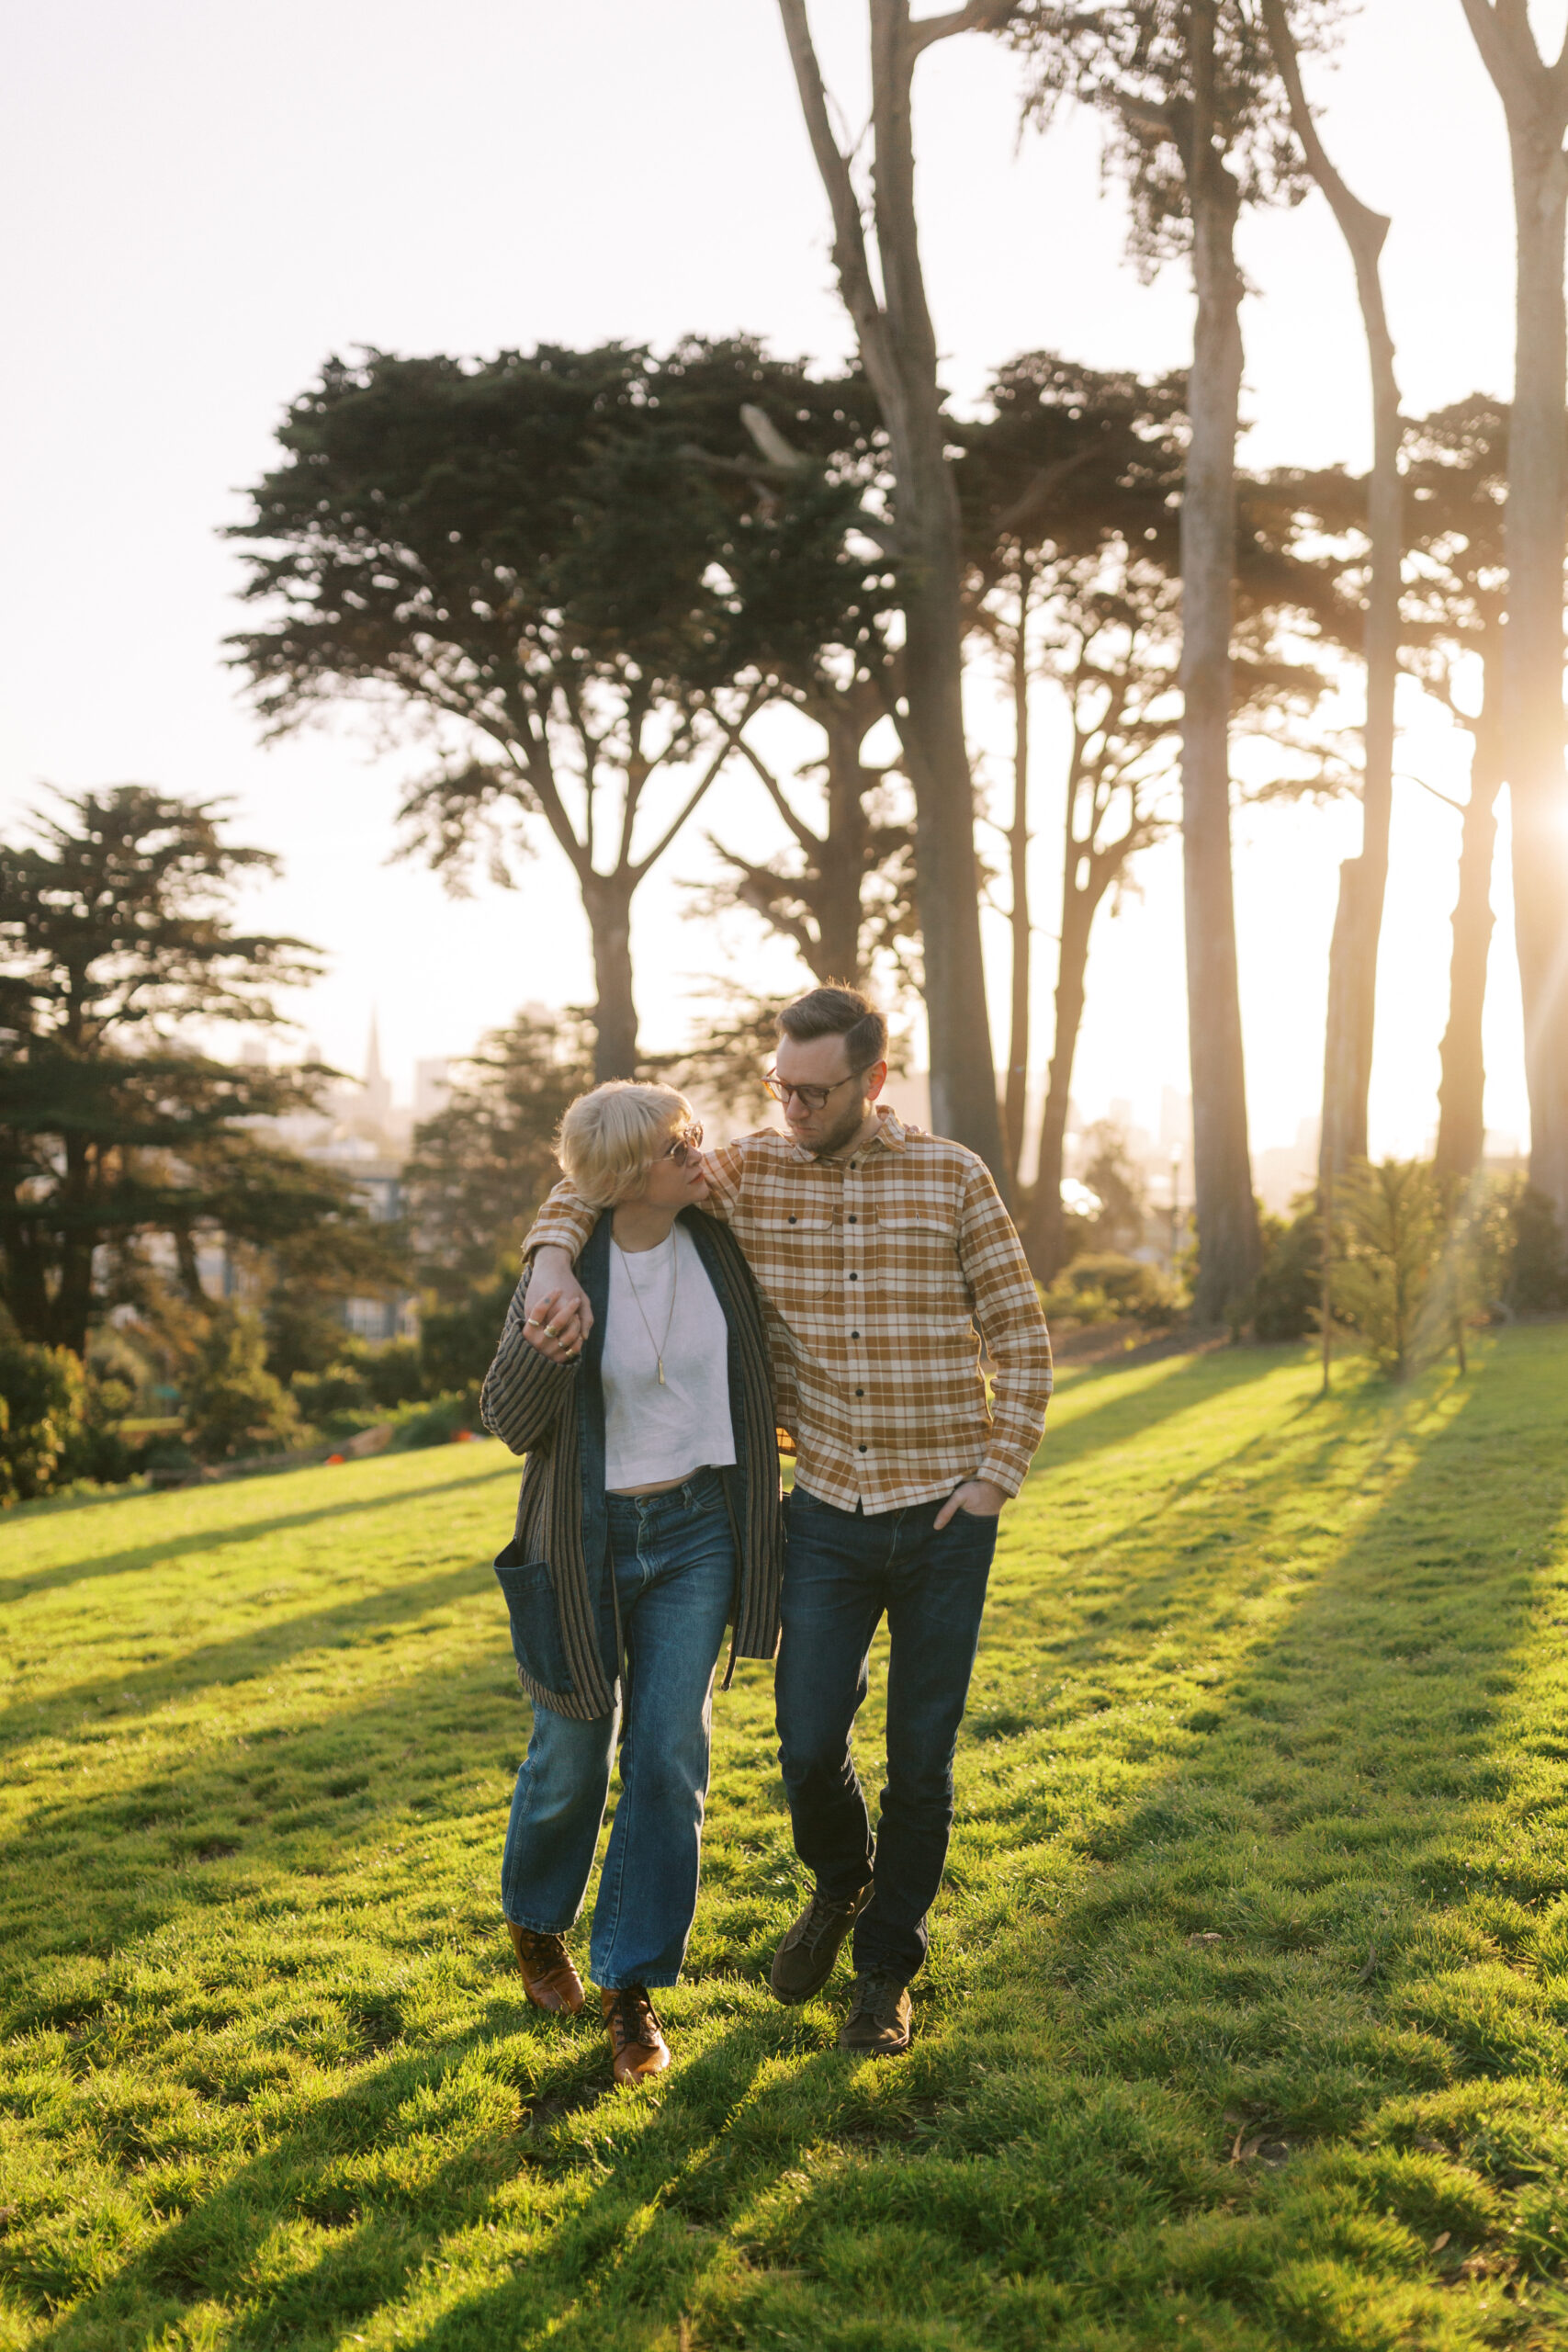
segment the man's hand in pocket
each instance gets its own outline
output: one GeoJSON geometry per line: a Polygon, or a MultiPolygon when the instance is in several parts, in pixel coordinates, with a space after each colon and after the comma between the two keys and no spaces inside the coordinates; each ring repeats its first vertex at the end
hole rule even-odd
{"type": "Polygon", "coordinates": [[[1002,1489],[988,1481],[977,1479],[965,1482],[957,1487],[939,1511],[934,1523],[936,1530],[943,1529],[960,1510],[974,1516],[993,1518],[998,1515],[1006,1498],[1002,1489]]]}

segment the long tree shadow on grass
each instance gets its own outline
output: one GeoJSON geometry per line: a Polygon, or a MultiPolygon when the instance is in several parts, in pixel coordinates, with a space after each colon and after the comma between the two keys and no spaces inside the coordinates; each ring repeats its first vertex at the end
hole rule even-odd
{"type": "MultiPolygon", "coordinates": [[[[998,1928],[977,1996],[951,2017],[934,2059],[946,2079],[945,2111],[917,2149],[849,2142],[751,2232],[752,2277],[693,2307],[748,2344],[815,2325],[817,2343],[1174,2342],[1327,2345],[1475,2343],[1453,2298],[1485,2303],[1485,2278],[1558,2269],[1562,2257],[1529,2199],[1564,2195],[1568,1929],[1562,1899],[1568,1781],[1556,1697],[1527,1695],[1542,1569],[1561,1591],[1568,1465],[1541,1444],[1552,1406],[1517,1363],[1507,1385],[1479,1384],[1234,1673],[1177,1768],[1146,1772],[1134,1801],[1087,1813],[1076,1868],[1034,1916],[998,1928]],[[863,2249],[918,2238],[921,2259],[906,2297],[863,2249]],[[985,2312],[977,2334],[917,2335],[915,2317],[957,2326],[985,2312]],[[1012,2334],[1027,2303],[1041,2335],[1012,2334]],[[1301,2261],[1320,2266],[1303,2298],[1301,2261]]],[[[1048,1787],[1034,1796],[1035,1827],[1049,1838],[1062,1816],[1048,1787]]]]}
{"type": "MultiPolygon", "coordinates": [[[[1560,2018],[1566,2004],[1528,1971],[1566,1965],[1562,1839],[1554,1826],[1530,1826],[1568,1793],[1553,1709],[1521,1715],[1539,1577],[1568,1504],[1568,1467],[1547,1455],[1526,1365],[1495,1386],[1479,1382],[1445,1421],[1414,1430],[1393,1409],[1384,1491],[1331,1557],[1282,1606],[1271,1631],[1246,1643],[1182,1760],[1145,1770],[1134,1796],[1089,1809],[1072,1873],[1046,1908],[1001,1926],[974,1998],[923,2004],[927,2041],[872,2083],[831,2055],[768,2083],[703,2151],[683,2144],[662,2118],[637,2148],[637,2176],[658,2183],[632,2222],[629,2163],[578,2222],[596,2248],[579,2302],[551,2324],[560,2351],[652,2340],[679,2315],[692,2343],[988,2346],[998,2343],[1457,2344],[1473,2339],[1454,2297],[1483,2304],[1492,2269],[1510,2274],[1529,2243],[1529,2199],[1567,2086],[1560,2018]],[[645,2310],[649,2334],[615,2333],[607,2308],[619,2276],[622,2320],[645,2310]]],[[[425,2352],[533,2341],[530,2292],[559,2292],[552,2251],[414,2335],[425,2352]]],[[[1020,1826],[1053,1837],[1061,1819],[1048,1789],[1020,1826]]],[[[1107,1635],[1088,1634],[1085,1664],[1099,1664],[1107,1635]]],[[[1349,1400],[1354,1414],[1377,1416],[1375,1393],[1349,1400]]]]}
{"type": "MultiPolygon", "coordinates": [[[[1533,1575],[1562,1517],[1563,1474],[1540,1471],[1526,1366],[1499,1389],[1481,1381],[1450,1420],[1419,1432],[1348,1542],[1254,1629],[1243,1622],[1200,1722],[1151,1761],[1130,1725],[1120,1781],[1078,1804],[1070,1842],[1049,1770],[1003,1797],[1018,1843],[1075,1846],[1044,1900],[1025,1893],[997,1923],[967,2002],[923,1987],[920,2043],[899,2065],[858,2069],[820,2048],[831,2027],[819,2013],[744,2017],[671,2077],[656,2111],[622,2100],[573,2115],[587,2078],[539,2076],[564,2111],[489,2169],[455,2157],[429,2211],[367,2175],[356,2221],[348,2210],[354,2164],[378,2143],[350,2094],[332,2107],[349,2153],[300,2137],[217,2192],[211,2244],[193,2215],[59,2324],[51,2346],[100,2343],[117,2295],[159,2296],[172,2243],[191,2259],[177,2291],[244,2305],[233,2344],[323,2343],[405,2292],[427,2256],[485,2225],[529,2221],[528,2238],[432,2322],[402,2315],[400,2339],[439,2352],[548,2340],[564,2352],[653,2342],[690,2313],[690,2340],[885,2346],[1080,2341],[1103,2318],[1118,2345],[1175,2342],[1176,2296],[1228,2345],[1339,2344],[1321,2302],[1309,2312],[1270,2282],[1322,2228],[1323,2164],[1338,2161],[1337,2212],[1366,2219],[1357,2282],[1364,2319],[1379,2296],[1416,2298],[1377,2342],[1451,2342],[1419,2301],[1425,2245],[1448,2232],[1461,2256],[1500,2222],[1465,2148],[1463,2094],[1521,2070],[1561,2087],[1556,2023],[1506,1961],[1526,1952],[1561,1879],[1499,1746],[1517,1691],[1533,1575]],[[343,2235],[286,2278],[248,2268],[279,2210],[338,2217],[343,2235]],[[1290,2153],[1278,2175],[1226,2162],[1255,2125],[1290,2153]],[[1382,2114],[1398,2162],[1341,2153],[1382,2114]],[[293,2166],[301,2185],[280,2209],[271,2164],[293,2166]],[[1457,2098],[1453,2126],[1419,2104],[1457,2098]],[[1484,1997],[1463,2000],[1466,1966],[1484,1997]]],[[[1077,1635],[1066,1663],[1088,1675],[1180,1610],[1233,1611],[1254,1571],[1244,1553],[1215,1565],[1208,1538],[1230,1526],[1240,1449],[1202,1518],[1202,1479],[1188,1480],[1193,1541],[1173,1567],[1142,1575],[1134,1532],[1105,1549],[1099,1577],[1126,1590],[1077,1635]]],[[[473,2035],[420,2055],[421,2065],[502,2064],[473,2035]]],[[[1010,1603],[981,1665],[1021,1637],[1010,1603]]],[[[1303,1463],[1343,1440],[1306,1425],[1303,1463]]],[[[1033,1733],[987,1743],[999,1763],[1033,1733]]],[[[1537,1758],[1560,1801],[1562,1763],[1537,1758]]],[[[698,1985],[694,2000],[755,2000],[698,1985]]]]}
{"type": "Polygon", "coordinates": [[[1125,1385],[1127,1368],[1113,1362],[1082,1373],[1061,1394],[1072,1405],[1071,1416],[1047,1415],[1046,1434],[1036,1467],[1043,1473],[1067,1469],[1100,1450],[1150,1434],[1165,1421],[1208,1401],[1250,1385],[1298,1360],[1300,1351],[1292,1347],[1247,1345],[1216,1349],[1208,1347],[1137,1370],[1147,1375],[1129,1394],[1125,1385]]]}
{"type": "Polygon", "coordinates": [[[176,1563],[185,1558],[263,1541],[315,1523],[396,1510],[483,1485],[490,1478],[515,1478],[517,1466],[508,1459],[455,1486],[451,1479],[347,1501],[340,1499],[308,1510],[276,1514],[207,1531],[187,1529],[153,1542],[99,1556],[88,1556],[0,1581],[0,1603],[20,1600],[34,1592],[67,1588],[80,1582],[121,1576],[176,1563]]]}
{"type": "Polygon", "coordinates": [[[263,1679],[302,1651],[342,1647],[418,1617],[446,1601],[494,1589],[488,1559],[480,1558],[414,1581],[383,1588],[344,1603],[325,1601],[285,1619],[268,1618],[225,1641],[171,1655],[144,1668],[109,1672],[38,1695],[0,1714],[0,1743],[63,1727],[63,1719],[96,1702],[108,1702],[108,1713],[140,1710],[186,1698],[215,1685],[232,1687],[263,1679]]]}

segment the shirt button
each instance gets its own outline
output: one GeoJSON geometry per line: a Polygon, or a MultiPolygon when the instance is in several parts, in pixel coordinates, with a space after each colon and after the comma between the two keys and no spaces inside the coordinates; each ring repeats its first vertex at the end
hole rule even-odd
{"type": "Polygon", "coordinates": [[[848,1217],[849,1224],[854,1224],[858,1222],[857,1216],[852,1212],[848,1217]]]}
{"type": "Polygon", "coordinates": [[[853,1340],[858,1340],[861,1335],[858,1330],[852,1330],[851,1337],[853,1340]]]}
{"type": "Polygon", "coordinates": [[[858,1387],[853,1391],[856,1396],[863,1396],[864,1392],[863,1387],[858,1387]]]}
{"type": "Polygon", "coordinates": [[[858,1450],[863,1454],[868,1449],[866,1444],[861,1443],[858,1450]]]}
{"type": "Polygon", "coordinates": [[[797,1221],[796,1216],[793,1212],[787,1216],[787,1222],[794,1223],[797,1221]]]}

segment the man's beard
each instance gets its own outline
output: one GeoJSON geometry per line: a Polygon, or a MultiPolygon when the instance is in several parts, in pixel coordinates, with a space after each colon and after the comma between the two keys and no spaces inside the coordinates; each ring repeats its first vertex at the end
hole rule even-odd
{"type": "Polygon", "coordinates": [[[858,1134],[865,1120],[866,1108],[863,1100],[848,1110],[822,1138],[810,1147],[813,1157],[818,1159],[833,1157],[846,1147],[858,1134]]]}

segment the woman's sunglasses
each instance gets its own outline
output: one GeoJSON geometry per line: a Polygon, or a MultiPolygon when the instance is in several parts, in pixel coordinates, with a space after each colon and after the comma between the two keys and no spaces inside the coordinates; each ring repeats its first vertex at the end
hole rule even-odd
{"type": "Polygon", "coordinates": [[[672,1140],[665,1151],[660,1155],[660,1159],[672,1160],[678,1167],[684,1168],[691,1159],[700,1154],[704,1132],[702,1125],[698,1124],[680,1132],[672,1140]]]}

